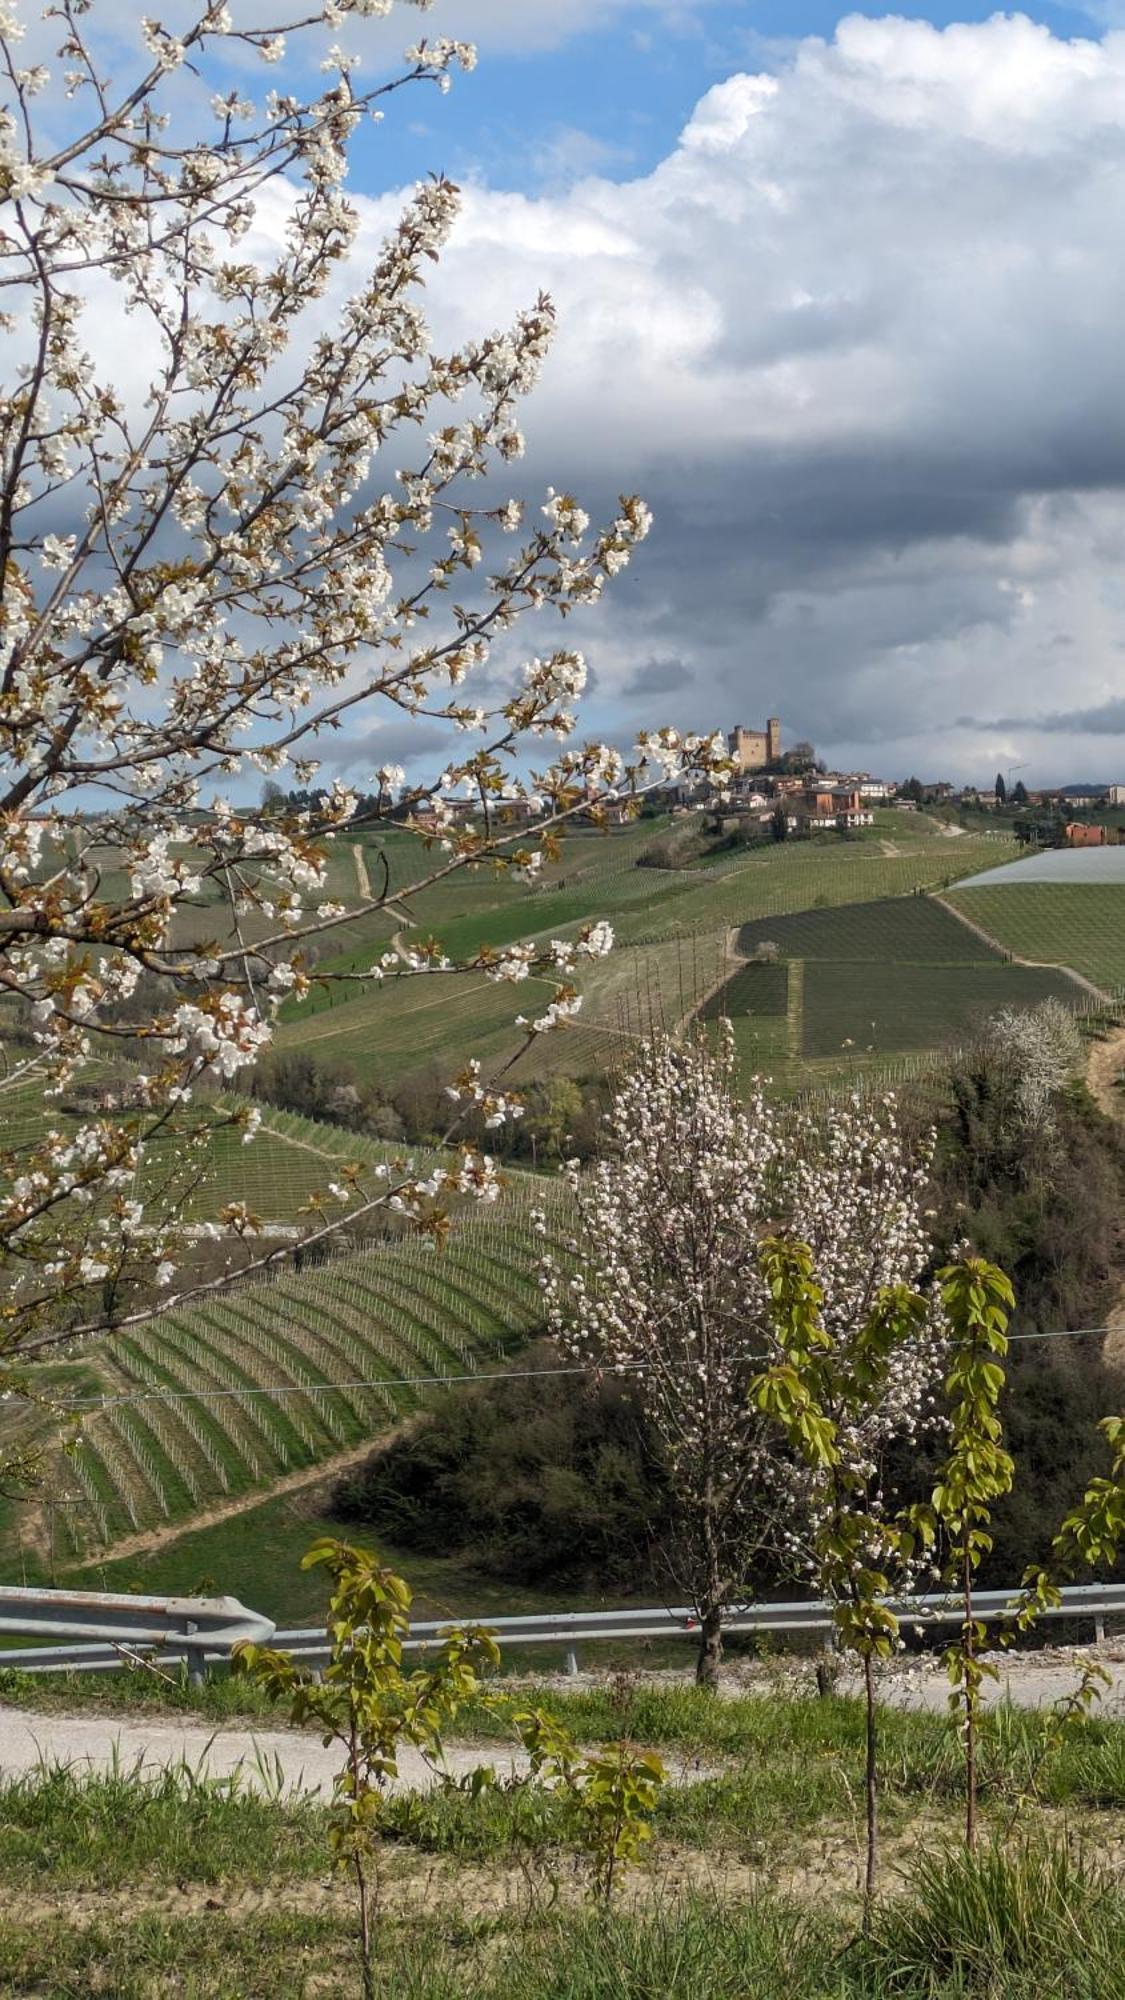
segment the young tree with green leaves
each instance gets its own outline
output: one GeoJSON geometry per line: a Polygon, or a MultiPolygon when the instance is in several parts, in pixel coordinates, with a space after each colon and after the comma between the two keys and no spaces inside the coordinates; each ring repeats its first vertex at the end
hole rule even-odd
{"type": "Polygon", "coordinates": [[[950,1331],[950,1361],[945,1384],[950,1416],[950,1447],[939,1473],[929,1506],[918,1509],[915,1518],[928,1535],[942,1533],[945,1549],[944,1578],[961,1595],[963,1614],[958,1639],[944,1654],[952,1686],[951,1708],[962,1715],[966,1781],[965,1836],[969,1849],[975,1845],[977,1812],[977,1736],[981,1689],[986,1678],[995,1678],[996,1670],[978,1657],[986,1629],[973,1613],[973,1583],[981,1562],[992,1548],[992,1505],[1012,1489],[1015,1467],[1004,1445],[999,1406],[1005,1382],[1006,1331],[1014,1300],[1011,1284],[1002,1272],[981,1258],[965,1258],[945,1268],[940,1275],[942,1297],[950,1331]]]}
{"type": "MultiPolygon", "coordinates": [[[[436,1783],[450,1782],[444,1766],[445,1734],[468,1704],[478,1704],[511,1722],[528,1756],[531,1781],[543,1783],[564,1798],[576,1839],[592,1863],[594,1896],[609,1903],[619,1868],[636,1859],[651,1830],[652,1818],[666,1774],[661,1758],[624,1740],[584,1754],[566,1727],[540,1710],[516,1707],[506,1692],[487,1685],[483,1676],[500,1663],[495,1636],[485,1628],[451,1626],[413,1672],[403,1668],[404,1644],[410,1633],[411,1587],[374,1553],[325,1537],[308,1549],[300,1567],[327,1569],[332,1588],[325,1622],[329,1662],[321,1674],[277,1649],[241,1642],[232,1651],[233,1670],[249,1676],[272,1696],[287,1702],[293,1724],[318,1726],[326,1744],[337,1743],[343,1760],[335,1782],[330,1842],[334,1868],[350,1872],[356,1886],[364,2000],[375,2000],[374,1944],[379,1912],[379,1856],[390,1786],[399,1776],[399,1756],[406,1745],[420,1750],[436,1783]]],[[[495,1782],[493,1767],[482,1764],[458,1782],[476,1798],[495,1782]]]]}
{"type": "Polygon", "coordinates": [[[807,1244],[775,1237],[763,1241],[759,1254],[780,1352],[779,1360],[751,1384],[751,1401],[778,1425],[806,1478],[802,1504],[807,1516],[812,1581],[831,1606],[835,1638],[861,1662],[865,1696],[865,1808],[866,1820],[865,1907],[870,1912],[878,1869],[878,1781],[875,1661],[889,1656],[898,1645],[899,1621],[887,1600],[908,1588],[919,1539],[911,1523],[887,1515],[874,1460],[848,1448],[869,1415],[885,1398],[897,1353],[915,1340],[932,1316],[932,1300],[905,1285],[882,1287],[874,1294],[866,1320],[845,1349],[835,1340],[824,1319],[825,1293],[807,1244]]]}
{"type": "Polygon", "coordinates": [[[366,2000],[374,1997],[373,1934],[379,1911],[378,1846],[389,1782],[398,1776],[398,1758],[403,1746],[415,1746],[438,1768],[443,1754],[443,1733],[466,1703],[482,1698],[482,1671],[497,1664],[500,1655],[492,1635],[482,1628],[450,1629],[426,1664],[409,1673],[403,1669],[403,1641],[409,1635],[411,1592],[408,1584],[373,1554],[328,1538],[313,1544],[301,1562],[302,1569],[325,1567],[333,1583],[326,1622],[331,1657],[322,1675],[302,1666],[283,1651],[242,1642],[233,1649],[233,1670],[250,1676],[273,1697],[287,1701],[294,1725],[315,1724],[327,1744],[336,1742],[344,1759],[336,1780],[331,1840],[333,1867],[352,1873],[358,1898],[361,1967],[366,2000]]]}

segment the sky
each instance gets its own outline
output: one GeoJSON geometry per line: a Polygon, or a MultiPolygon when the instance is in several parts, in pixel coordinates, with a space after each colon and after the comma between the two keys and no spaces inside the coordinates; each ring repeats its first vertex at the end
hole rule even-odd
{"type": "Polygon", "coordinates": [[[578,631],[594,677],[584,727],[623,742],[638,725],[727,726],[780,714],[787,740],[807,737],[840,766],[979,781],[1018,771],[1030,784],[1125,778],[1125,0],[1005,13],[969,3],[862,13],[807,0],[439,0],[422,20],[406,7],[371,32],[364,60],[374,70],[420,31],[472,37],[481,62],[451,90],[399,94],[357,147],[350,185],[365,214],[360,251],[388,223],[403,189],[430,169],[449,172],[465,190],[464,214],[430,290],[438,333],[486,331],[547,286],[561,327],[541,385],[525,407],[525,491],[566,486],[598,516],[622,490],[642,492],[657,523],[633,568],[578,631]]]}
{"type": "MultiPolygon", "coordinates": [[[[360,223],[349,269],[311,314],[332,320],[370,268],[414,184],[440,170],[462,187],[463,211],[427,287],[427,310],[439,347],[502,328],[544,288],[554,297],[559,330],[540,383],[522,408],[528,455],[481,502],[519,493],[534,511],[550,486],[575,493],[595,520],[612,518],[620,493],[640,493],[654,512],[654,532],[597,608],[512,635],[499,669],[564,642],[581,646],[591,667],[581,735],[630,747],[639,727],[728,728],[780,715],[785,742],[808,739],[838,768],[989,784],[998,771],[1032,785],[1125,780],[1125,0],[1073,0],[1003,13],[968,0],[859,12],[818,0],[437,0],[425,15],[400,0],[387,20],[347,19],[325,36],[362,55],[361,83],[400,73],[404,46],[424,33],[473,39],[480,63],[446,94],[421,84],[387,97],[384,122],[357,129],[348,186],[360,223]]],[[[324,767],[363,786],[381,761],[403,762],[412,781],[432,778],[453,744],[434,722],[395,723],[329,743],[324,767]]],[[[270,256],[293,199],[274,189],[254,227],[270,256]]],[[[132,50],[136,18],[116,0],[97,0],[104,26],[132,50]]],[[[123,350],[109,318],[91,336],[113,374],[123,350]]],[[[319,85],[316,67],[292,76],[287,56],[268,83],[304,91],[319,85]]],[[[276,19],[276,0],[230,0],[249,20],[276,19]]],[[[211,86],[184,83],[186,111],[211,86]]]]}

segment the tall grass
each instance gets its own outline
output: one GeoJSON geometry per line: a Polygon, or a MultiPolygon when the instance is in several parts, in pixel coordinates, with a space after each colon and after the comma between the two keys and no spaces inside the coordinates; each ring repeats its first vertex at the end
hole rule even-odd
{"type": "Polygon", "coordinates": [[[1125,1900],[1081,1851],[1068,1843],[1030,1843],[1011,1853],[994,1846],[971,1855],[962,1850],[920,1857],[912,1871],[910,1894],[884,1906],[857,1960],[881,1991],[905,1995],[954,1992],[1008,2000],[1119,2000],[1125,1989],[1125,1900]]]}

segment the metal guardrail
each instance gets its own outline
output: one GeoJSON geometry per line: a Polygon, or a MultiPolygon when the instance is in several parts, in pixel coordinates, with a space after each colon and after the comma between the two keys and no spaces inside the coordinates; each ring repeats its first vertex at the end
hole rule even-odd
{"type": "Polygon", "coordinates": [[[148,1650],[187,1660],[190,1680],[201,1679],[207,1657],[228,1659],[232,1646],[241,1639],[264,1643],[276,1632],[274,1622],[231,1597],[187,1598],[0,1587],[0,1633],[84,1641],[77,1646],[51,1646],[0,1650],[0,1662],[27,1671],[120,1667],[148,1650]]]}
{"type": "MultiPolygon", "coordinates": [[[[85,1644],[0,1650],[0,1665],[33,1673],[105,1671],[132,1664],[149,1649],[172,1658],[187,1657],[191,1679],[199,1679],[207,1659],[226,1659],[238,1639],[273,1643],[312,1663],[330,1656],[323,1627],[275,1631],[272,1622],[231,1599],[165,1599],[83,1593],[0,1590],[0,1631],[84,1638],[85,1644]]],[[[570,1671],[576,1671],[576,1644],[616,1639],[690,1638],[698,1633],[698,1616],[690,1606],[568,1613],[534,1613],[413,1623],[405,1650],[422,1652],[455,1623],[484,1625],[507,1647],[564,1646],[570,1671]]],[[[823,1633],[833,1629],[829,1605],[814,1600],[733,1606],[724,1617],[724,1632],[823,1633]]],[[[1063,1589],[1060,1605],[1041,1614],[1049,1618],[1091,1619],[1098,1639],[1104,1638],[1106,1616],[1125,1616],[1125,1584],[1096,1584],[1063,1589]]],[[[892,1599],[889,1605],[907,1630],[959,1625],[962,1606],[947,1593],[892,1599]]],[[[975,1592],[974,1613],[987,1624],[1004,1618],[1017,1594],[1010,1589],[975,1592]]]]}

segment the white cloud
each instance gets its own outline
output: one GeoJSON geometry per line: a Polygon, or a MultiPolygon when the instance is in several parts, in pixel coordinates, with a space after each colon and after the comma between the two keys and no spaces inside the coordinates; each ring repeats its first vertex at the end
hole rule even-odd
{"type": "Polygon", "coordinates": [[[560,342],[528,416],[536,470],[594,492],[641,487],[656,508],[659,535],[590,638],[604,690],[623,685],[646,658],[685,662],[684,712],[717,720],[779,705],[796,733],[843,742],[923,738],[938,757],[994,759],[994,731],[934,735],[959,716],[1068,711],[1104,701],[1125,660],[1125,601],[1117,585],[1125,543],[1125,277],[1125,35],[1065,43],[1024,18],[936,30],[920,22],[848,18],[832,43],[806,39],[775,76],[735,76],[706,94],[674,149],[651,175],[622,185],[590,177],[564,194],[535,199],[475,188],[434,293],[439,319],[462,331],[501,318],[545,282],[560,306],[560,342]]]}

